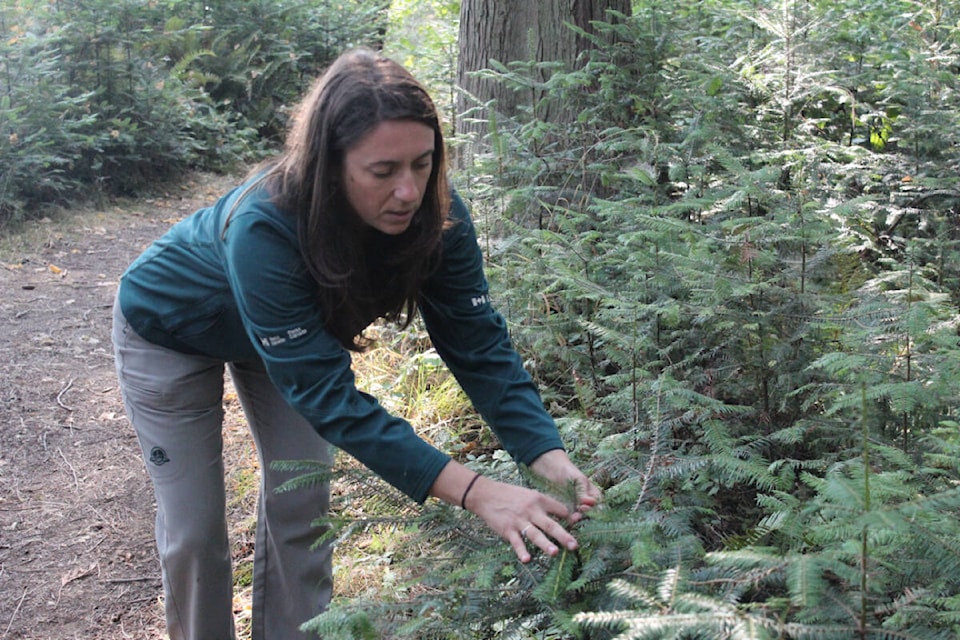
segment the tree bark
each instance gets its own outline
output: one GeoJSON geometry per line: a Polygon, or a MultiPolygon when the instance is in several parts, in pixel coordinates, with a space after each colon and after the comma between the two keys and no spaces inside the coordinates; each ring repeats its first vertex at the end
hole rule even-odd
{"type": "MultiPolygon", "coordinates": [[[[496,81],[477,77],[476,72],[491,68],[491,60],[505,65],[519,61],[535,62],[558,61],[572,68],[576,65],[579,54],[590,47],[590,42],[569,28],[566,23],[571,23],[590,33],[594,32],[591,21],[611,21],[606,10],[611,9],[630,16],[630,0],[462,0],[460,16],[458,82],[461,92],[456,109],[462,115],[458,120],[457,133],[482,136],[486,126],[472,121],[476,118],[485,119],[490,116],[484,105],[488,104],[499,113],[512,116],[521,104],[539,105],[538,117],[553,122],[564,117],[563,106],[540,101],[543,96],[533,90],[526,92],[515,91],[496,81]],[[469,109],[470,117],[462,117],[469,109]]],[[[542,73],[538,80],[547,80],[542,73]]]]}

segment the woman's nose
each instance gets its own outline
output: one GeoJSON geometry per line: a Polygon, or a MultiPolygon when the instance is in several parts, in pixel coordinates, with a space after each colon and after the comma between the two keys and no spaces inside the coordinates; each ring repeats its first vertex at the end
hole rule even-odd
{"type": "Polygon", "coordinates": [[[420,189],[416,178],[412,172],[405,172],[400,178],[394,189],[394,196],[399,200],[405,202],[416,202],[420,197],[420,189]]]}

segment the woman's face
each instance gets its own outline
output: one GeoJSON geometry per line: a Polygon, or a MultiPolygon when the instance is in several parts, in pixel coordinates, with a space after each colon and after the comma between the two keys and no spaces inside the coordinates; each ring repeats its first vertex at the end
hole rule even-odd
{"type": "Polygon", "coordinates": [[[378,124],[344,155],[343,182],[347,200],[365,224],[385,234],[398,235],[407,229],[420,205],[431,173],[434,148],[434,130],[418,122],[402,120],[387,120],[378,124]]]}

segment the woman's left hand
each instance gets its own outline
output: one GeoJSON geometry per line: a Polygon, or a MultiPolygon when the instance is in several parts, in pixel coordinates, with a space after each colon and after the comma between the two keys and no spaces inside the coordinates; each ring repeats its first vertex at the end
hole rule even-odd
{"type": "Polygon", "coordinates": [[[530,469],[536,474],[551,482],[559,485],[572,483],[576,483],[577,493],[577,502],[574,513],[578,516],[571,519],[572,523],[579,519],[579,515],[584,513],[598,504],[601,494],[599,488],[594,485],[587,476],[576,467],[569,458],[566,452],[560,449],[545,452],[530,465],[530,469]]]}

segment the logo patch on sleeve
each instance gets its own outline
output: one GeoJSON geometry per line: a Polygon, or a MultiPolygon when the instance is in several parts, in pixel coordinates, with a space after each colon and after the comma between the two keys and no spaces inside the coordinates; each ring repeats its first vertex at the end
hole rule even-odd
{"type": "Polygon", "coordinates": [[[307,335],[308,331],[301,327],[298,327],[287,330],[284,334],[269,336],[261,336],[260,339],[261,345],[265,347],[272,347],[282,345],[289,341],[297,339],[307,335]]]}

